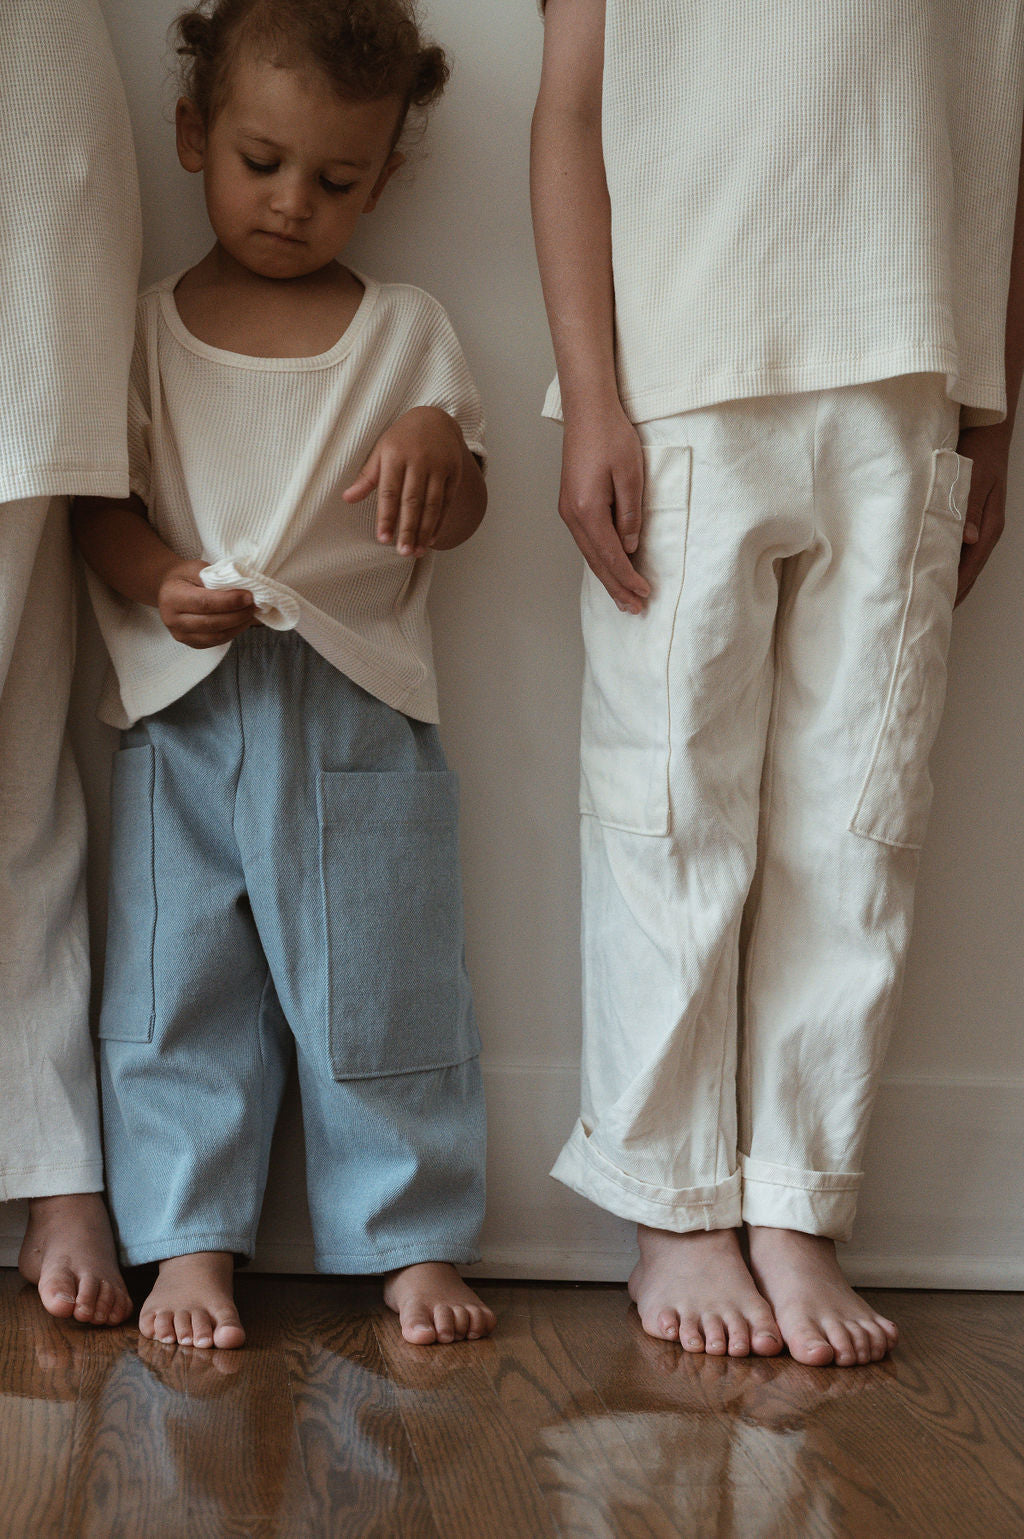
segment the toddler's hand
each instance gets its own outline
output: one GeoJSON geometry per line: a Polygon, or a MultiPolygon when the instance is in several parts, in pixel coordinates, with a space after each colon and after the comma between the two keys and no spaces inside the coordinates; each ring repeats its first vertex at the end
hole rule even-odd
{"type": "Polygon", "coordinates": [[[399,554],[419,557],[437,542],[447,512],[463,481],[465,446],[461,430],[453,418],[438,407],[419,407],[406,412],[381,436],[355,482],[341,494],[348,503],[360,502],[377,487],[378,495],[376,534],[380,543],[395,544],[399,554]]]}
{"type": "Polygon", "coordinates": [[[194,648],[207,648],[225,644],[256,622],[253,595],[242,589],[211,591],[202,584],[199,574],[208,563],[200,559],[173,565],[162,579],[158,593],[158,608],[162,621],[175,639],[194,648]]]}

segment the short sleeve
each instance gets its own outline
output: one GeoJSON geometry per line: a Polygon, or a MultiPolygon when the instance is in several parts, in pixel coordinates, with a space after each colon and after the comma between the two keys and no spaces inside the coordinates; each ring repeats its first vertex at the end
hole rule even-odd
{"type": "Polygon", "coordinates": [[[408,369],[405,385],[403,411],[424,405],[434,405],[447,412],[459,424],[470,452],[486,467],[485,423],[481,399],[449,317],[438,302],[420,290],[405,288],[404,294],[418,313],[409,317],[411,347],[407,347],[408,369]]]}

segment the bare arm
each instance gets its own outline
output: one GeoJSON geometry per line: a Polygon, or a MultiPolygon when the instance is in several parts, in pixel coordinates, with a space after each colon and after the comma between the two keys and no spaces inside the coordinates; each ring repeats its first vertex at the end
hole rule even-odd
{"type": "Polygon", "coordinates": [[[79,498],[74,501],[72,517],[76,540],[87,564],[121,596],[158,609],[161,619],[175,639],[198,649],[223,644],[254,623],[255,611],[251,594],[242,590],[208,591],[199,580],[199,573],[207,563],[203,560],[183,561],[160,537],[147,521],[145,508],[138,496],[119,501],[97,498],[79,498]]]}
{"type": "Polygon", "coordinates": [[[1004,529],[1009,452],[1024,369],[1024,143],[1022,146],[1006,320],[1005,359],[1007,414],[1004,421],[992,426],[967,428],[960,434],[959,451],[974,461],[964,543],[959,572],[957,604],[968,595],[1004,529]]]}
{"type": "Polygon", "coordinates": [[[622,407],[617,393],[610,209],[602,152],[601,123],[605,0],[547,0],[543,70],[532,130],[531,186],[538,261],[561,385],[565,431],[559,511],[592,569],[620,607],[639,613],[649,593],[649,585],[634,569],[628,557],[638,549],[644,463],[638,438],[622,407]]]}

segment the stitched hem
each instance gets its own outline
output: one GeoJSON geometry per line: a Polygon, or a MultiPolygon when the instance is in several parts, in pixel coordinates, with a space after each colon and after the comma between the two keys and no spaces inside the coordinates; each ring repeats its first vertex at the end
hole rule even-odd
{"type": "Polygon", "coordinates": [[[602,1208],[623,1218],[655,1228],[684,1232],[738,1227],[741,1222],[741,1178],[738,1170],[717,1185],[679,1189],[663,1188],[638,1180],[618,1168],[597,1149],[582,1122],[578,1122],[550,1173],[555,1179],[602,1208]]]}
{"type": "Polygon", "coordinates": [[[458,1266],[472,1265],[482,1258],[475,1243],[456,1243],[450,1240],[436,1244],[424,1243],[377,1252],[314,1252],[314,1263],[318,1272],[342,1275],[382,1275],[417,1263],[442,1262],[458,1266]]]}
{"type": "Polygon", "coordinates": [[[11,1168],[0,1172],[0,1202],[51,1196],[74,1195],[104,1191],[103,1161],[81,1161],[65,1165],[38,1165],[11,1168]]]}
{"type": "Polygon", "coordinates": [[[214,1233],[189,1234],[165,1237],[127,1245],[119,1234],[119,1255],[124,1266],[137,1266],[207,1251],[229,1252],[250,1261],[255,1250],[252,1238],[214,1233]]]}

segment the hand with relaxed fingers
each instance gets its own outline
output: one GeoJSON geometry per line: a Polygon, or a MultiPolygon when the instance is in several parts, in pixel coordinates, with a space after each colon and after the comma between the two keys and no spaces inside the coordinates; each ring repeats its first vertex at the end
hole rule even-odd
{"type": "Polygon", "coordinates": [[[199,574],[208,564],[204,559],[176,563],[167,572],[160,584],[157,597],[157,607],[162,621],[174,639],[194,648],[201,649],[224,645],[258,622],[252,593],[239,589],[212,591],[204,587],[199,574]]]}
{"type": "Polygon", "coordinates": [[[399,554],[416,558],[433,549],[449,549],[468,538],[479,524],[487,500],[481,470],[467,448],[460,426],[446,411],[435,407],[416,407],[405,413],[381,436],[354,483],[342,493],[344,500],[355,504],[377,490],[376,536],[381,543],[394,544],[399,554]]]}
{"type": "Polygon", "coordinates": [[[639,615],[643,610],[650,593],[650,584],[635,570],[631,558],[638,549],[642,525],[644,466],[641,444],[633,426],[617,403],[611,411],[566,417],[563,451],[559,512],[586,560],[621,611],[639,615]]]}
{"type": "Polygon", "coordinates": [[[971,590],[1004,529],[1010,435],[1004,422],[993,427],[964,428],[959,437],[958,452],[972,460],[973,467],[960,562],[956,603],[961,603],[971,590]]]}

